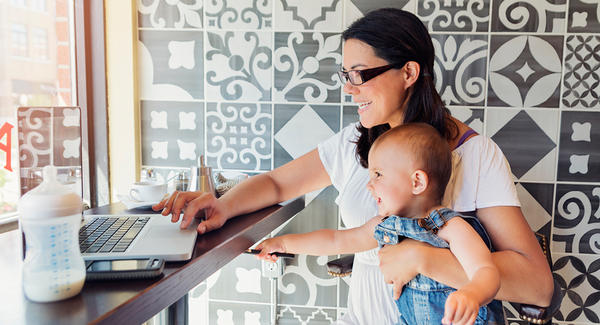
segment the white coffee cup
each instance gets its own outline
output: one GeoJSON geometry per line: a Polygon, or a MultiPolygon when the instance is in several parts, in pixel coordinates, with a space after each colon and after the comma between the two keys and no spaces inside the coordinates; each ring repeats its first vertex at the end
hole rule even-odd
{"type": "Polygon", "coordinates": [[[130,186],[129,196],[133,199],[137,201],[150,202],[160,202],[165,195],[167,191],[167,183],[159,183],[144,181],[141,182],[136,182],[130,186]]]}

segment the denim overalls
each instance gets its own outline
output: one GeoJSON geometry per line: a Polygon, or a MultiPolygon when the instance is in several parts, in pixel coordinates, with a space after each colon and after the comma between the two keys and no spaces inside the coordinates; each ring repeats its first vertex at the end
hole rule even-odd
{"type": "MultiPolygon", "coordinates": [[[[392,216],[386,218],[376,227],[374,235],[380,246],[397,244],[405,238],[410,238],[442,248],[449,248],[448,243],[436,235],[438,229],[442,227],[447,221],[456,216],[463,217],[480,235],[487,246],[491,249],[491,242],[485,230],[476,217],[461,215],[451,209],[444,208],[432,211],[428,217],[420,219],[392,216]]],[[[396,302],[401,315],[399,324],[439,325],[444,314],[445,302],[449,294],[457,290],[419,274],[405,285],[400,297],[396,302]]],[[[480,308],[475,324],[479,325],[486,324],[504,324],[504,319],[501,302],[496,300],[480,308]]]]}

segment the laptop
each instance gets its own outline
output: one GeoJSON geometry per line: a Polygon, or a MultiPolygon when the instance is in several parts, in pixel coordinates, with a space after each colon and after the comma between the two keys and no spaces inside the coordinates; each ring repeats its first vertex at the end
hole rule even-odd
{"type": "Polygon", "coordinates": [[[198,224],[197,219],[186,229],[180,230],[180,223],[171,223],[171,216],[164,216],[160,214],[149,214],[95,215],[84,215],[84,221],[79,233],[80,250],[85,261],[98,260],[156,258],[161,258],[167,261],[183,261],[191,259],[197,235],[196,228],[198,224]]]}

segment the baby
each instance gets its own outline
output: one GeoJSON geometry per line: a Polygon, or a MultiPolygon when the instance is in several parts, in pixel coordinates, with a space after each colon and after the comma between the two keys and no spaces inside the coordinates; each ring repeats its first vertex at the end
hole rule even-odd
{"type": "Polygon", "coordinates": [[[397,126],[380,136],[372,145],[368,158],[370,180],[367,187],[377,203],[379,214],[360,227],[344,230],[323,229],[304,234],[290,234],[268,239],[260,243],[256,248],[261,251],[259,258],[272,261],[277,259],[273,252],[299,253],[313,255],[330,255],[359,252],[387,245],[397,244],[405,238],[411,238],[438,247],[449,248],[461,264],[469,279],[468,283],[456,290],[419,274],[406,284],[395,284],[394,287],[403,287],[402,292],[393,292],[401,315],[401,324],[485,324],[488,319],[503,320],[500,307],[492,309],[487,306],[499,289],[500,281],[498,270],[493,263],[490,251],[486,244],[490,242],[481,225],[475,217],[463,216],[452,210],[442,207],[441,203],[452,169],[451,154],[448,144],[432,126],[426,124],[416,123],[397,126]],[[415,304],[414,301],[426,301],[428,304],[415,304]]]}

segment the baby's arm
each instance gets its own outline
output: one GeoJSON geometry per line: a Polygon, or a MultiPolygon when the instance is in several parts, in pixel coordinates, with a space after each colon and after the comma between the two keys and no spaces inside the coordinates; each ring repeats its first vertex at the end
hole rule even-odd
{"type": "Polygon", "coordinates": [[[494,264],[489,250],[475,230],[463,219],[457,216],[448,221],[445,226],[440,229],[438,235],[449,243],[451,251],[462,265],[470,281],[464,286],[449,296],[445,305],[445,313],[442,324],[473,324],[477,316],[479,307],[490,302],[500,288],[500,279],[498,270],[494,264]]]}
{"type": "Polygon", "coordinates": [[[375,227],[381,220],[382,216],[376,216],[360,227],[343,230],[326,229],[322,229],[307,233],[301,234],[289,234],[275,237],[265,240],[255,247],[262,251],[256,256],[261,259],[272,261],[276,261],[278,257],[270,254],[275,252],[296,253],[319,256],[352,253],[368,250],[377,247],[377,242],[373,236],[375,227]]]}

